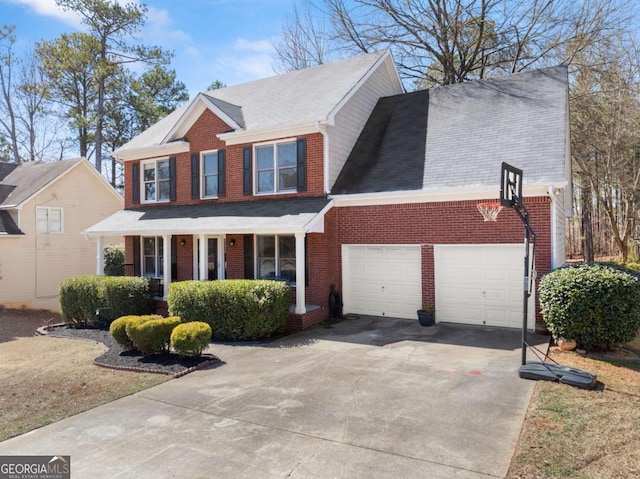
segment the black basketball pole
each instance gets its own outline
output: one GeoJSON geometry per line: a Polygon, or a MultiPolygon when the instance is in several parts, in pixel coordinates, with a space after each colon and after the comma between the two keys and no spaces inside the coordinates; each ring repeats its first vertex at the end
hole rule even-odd
{"type": "Polygon", "coordinates": [[[524,267],[523,303],[522,349],[521,364],[525,366],[526,362],[527,341],[528,311],[529,287],[529,223],[528,213],[525,209],[524,223],[525,221],[525,244],[524,267]]]}
{"type": "Polygon", "coordinates": [[[522,349],[521,364],[526,365],[527,337],[528,313],[528,302],[530,295],[530,237],[532,235],[535,243],[535,234],[531,228],[529,222],[529,213],[519,197],[514,196],[515,208],[514,208],[524,225],[524,240],[525,245],[524,266],[523,299],[522,339],[522,349]]]}

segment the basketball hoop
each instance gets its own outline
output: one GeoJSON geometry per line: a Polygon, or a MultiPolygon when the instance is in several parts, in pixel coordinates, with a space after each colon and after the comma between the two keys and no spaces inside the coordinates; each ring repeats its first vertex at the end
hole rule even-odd
{"type": "Polygon", "coordinates": [[[483,203],[479,203],[476,205],[478,210],[482,215],[485,222],[490,221],[496,222],[498,215],[503,208],[500,202],[485,202],[483,203]]]}

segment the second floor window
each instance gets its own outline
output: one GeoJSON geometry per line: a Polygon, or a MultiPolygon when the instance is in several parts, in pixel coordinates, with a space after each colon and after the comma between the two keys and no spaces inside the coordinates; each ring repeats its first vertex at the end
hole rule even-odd
{"type": "Polygon", "coordinates": [[[218,193],[219,178],[218,151],[214,152],[202,153],[202,162],[201,166],[202,178],[201,190],[203,198],[208,198],[217,197],[219,192],[218,193]]]}
{"type": "Polygon", "coordinates": [[[144,202],[166,201],[170,201],[170,174],[169,159],[163,159],[144,162],[142,180],[143,182],[144,202]]]}
{"type": "Polygon", "coordinates": [[[63,212],[62,208],[52,207],[36,207],[36,229],[37,233],[63,233],[63,212]]]}
{"type": "Polygon", "coordinates": [[[256,183],[256,194],[262,194],[288,192],[295,192],[297,184],[297,168],[296,141],[255,146],[256,159],[255,163],[256,183]]]}

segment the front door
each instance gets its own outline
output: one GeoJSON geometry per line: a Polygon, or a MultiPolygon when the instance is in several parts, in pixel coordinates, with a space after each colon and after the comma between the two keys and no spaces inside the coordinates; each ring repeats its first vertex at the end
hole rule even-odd
{"type": "Polygon", "coordinates": [[[224,279],[224,270],[222,267],[220,259],[223,252],[220,251],[220,245],[223,244],[222,239],[218,237],[206,237],[205,240],[204,264],[202,266],[205,271],[202,279],[200,273],[201,263],[201,255],[203,254],[200,241],[194,241],[194,279],[201,279],[211,280],[224,279]]]}
{"type": "Polygon", "coordinates": [[[214,280],[218,279],[218,238],[207,238],[207,280],[214,280]]]}

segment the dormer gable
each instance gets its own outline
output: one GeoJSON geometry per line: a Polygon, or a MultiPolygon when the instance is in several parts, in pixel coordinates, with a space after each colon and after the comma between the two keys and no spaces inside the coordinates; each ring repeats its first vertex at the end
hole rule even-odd
{"type": "Polygon", "coordinates": [[[171,129],[166,135],[160,143],[168,143],[185,137],[186,134],[205,111],[209,110],[229,127],[228,132],[242,130],[244,130],[244,121],[241,107],[210,96],[204,93],[199,93],[191,102],[171,129]]]}

